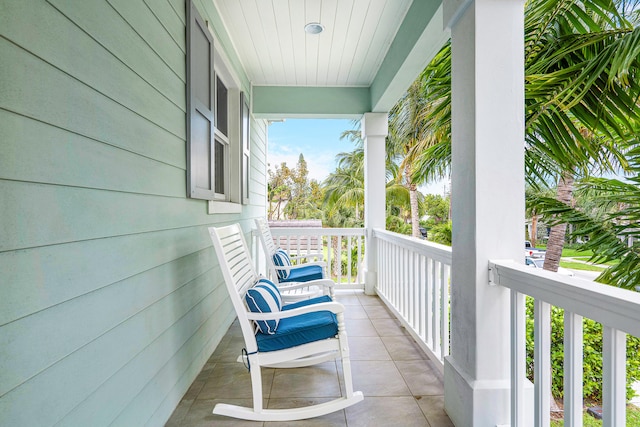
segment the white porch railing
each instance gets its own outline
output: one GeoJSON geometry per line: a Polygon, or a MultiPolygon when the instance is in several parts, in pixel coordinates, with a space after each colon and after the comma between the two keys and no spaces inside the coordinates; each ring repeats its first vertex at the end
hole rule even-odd
{"type": "Polygon", "coordinates": [[[376,290],[379,296],[400,320],[416,341],[432,359],[440,361],[439,368],[444,370],[444,359],[449,353],[449,298],[452,255],[450,247],[429,242],[379,229],[374,229],[374,236],[376,241],[378,282],[376,290]]]}
{"type": "Polygon", "coordinates": [[[363,228],[276,227],[271,227],[271,233],[277,245],[292,255],[302,255],[313,252],[323,252],[328,270],[339,289],[364,289],[364,283],[362,263],[365,245],[365,232],[363,228]]]}
{"type": "Polygon", "coordinates": [[[582,384],[583,349],[582,318],[586,317],[603,324],[603,427],[626,426],[626,333],[640,337],[640,294],[622,289],[606,286],[585,280],[561,276],[548,272],[530,268],[513,261],[491,261],[490,266],[490,279],[493,284],[511,289],[511,326],[512,376],[511,382],[512,426],[525,426],[525,408],[524,395],[526,367],[525,346],[525,295],[535,298],[534,311],[534,364],[535,426],[548,426],[550,411],[551,373],[550,348],[551,344],[550,315],[551,305],[564,309],[564,426],[582,426],[583,399],[582,384]]]}

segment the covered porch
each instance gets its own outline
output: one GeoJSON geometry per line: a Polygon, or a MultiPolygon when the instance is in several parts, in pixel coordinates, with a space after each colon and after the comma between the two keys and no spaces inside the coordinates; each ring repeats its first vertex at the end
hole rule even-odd
{"type": "MultiPolygon", "coordinates": [[[[523,97],[523,1],[483,0],[300,0],[202,0],[106,1],[0,1],[0,364],[0,425],[136,426],[246,424],[236,420],[211,419],[212,400],[243,399],[243,365],[233,362],[239,349],[233,313],[206,229],[238,222],[250,241],[254,219],[266,215],[268,120],[297,117],[361,119],[365,151],[365,227],[355,232],[362,241],[362,271],[339,291],[339,299],[347,305],[348,333],[354,345],[354,380],[367,396],[361,404],[311,424],[357,425],[375,419],[397,424],[404,408],[419,425],[494,426],[547,425],[549,410],[549,306],[556,305],[567,309],[565,425],[577,425],[582,408],[580,315],[605,324],[604,410],[606,427],[624,425],[625,333],[640,336],[640,295],[529,270],[521,264],[524,220],[523,97]],[[449,38],[452,45],[452,181],[453,247],[446,249],[385,231],[384,161],[388,110],[449,38]],[[536,389],[525,378],[524,295],[536,297],[536,389]],[[304,24],[319,21],[328,28],[325,40],[303,32],[304,24]],[[377,379],[372,364],[386,374],[377,379]]],[[[338,366],[324,366],[312,371],[311,390],[298,390],[300,399],[318,399],[341,392],[331,374],[338,366]]],[[[288,372],[271,372],[268,405],[281,405],[294,394],[282,391],[288,372]]]]}

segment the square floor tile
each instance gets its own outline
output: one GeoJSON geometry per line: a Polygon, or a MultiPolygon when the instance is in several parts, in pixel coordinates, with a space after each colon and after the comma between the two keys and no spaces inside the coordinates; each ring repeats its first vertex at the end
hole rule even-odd
{"type": "Polygon", "coordinates": [[[347,421],[349,427],[395,426],[410,427],[431,427],[415,400],[412,396],[397,397],[393,396],[385,397],[365,397],[364,401],[345,409],[347,421]]]}
{"type": "Polygon", "coordinates": [[[348,337],[376,337],[378,336],[377,332],[372,323],[368,318],[363,319],[351,319],[345,320],[346,328],[347,333],[348,337]]]}
{"type": "MultiPolygon", "coordinates": [[[[198,395],[196,399],[235,398],[252,398],[252,391],[251,376],[242,363],[218,363],[198,395]]],[[[263,397],[268,398],[274,374],[273,369],[266,369],[262,368],[263,397]]]]}
{"type": "Polygon", "coordinates": [[[270,398],[304,398],[327,397],[341,397],[340,386],[335,362],[328,362],[317,365],[302,368],[280,369],[275,369],[272,388],[271,387],[270,398]]]}
{"type": "Polygon", "coordinates": [[[417,396],[417,401],[419,406],[432,427],[452,427],[454,426],[444,409],[444,396],[417,396]]]}
{"type": "Polygon", "coordinates": [[[393,361],[351,361],[354,390],[359,390],[363,392],[366,400],[368,397],[383,396],[411,396],[411,392],[393,361]]]}
{"type": "Polygon", "coordinates": [[[352,361],[359,360],[391,360],[391,357],[380,337],[374,336],[370,337],[350,336],[348,338],[350,353],[350,358],[352,361]]]}
{"type": "Polygon", "coordinates": [[[424,352],[415,342],[411,336],[407,335],[401,336],[383,336],[381,339],[393,360],[399,361],[406,360],[427,360],[428,358],[424,352]]]}
{"type": "Polygon", "coordinates": [[[363,305],[366,312],[370,319],[375,319],[386,318],[391,319],[393,317],[386,307],[374,305],[363,305]]]}
{"type": "Polygon", "coordinates": [[[418,360],[416,361],[396,361],[395,363],[409,388],[414,395],[426,395],[431,396],[444,394],[444,388],[443,383],[435,372],[430,364],[428,360],[418,360]]]}
{"type": "Polygon", "coordinates": [[[191,407],[188,413],[181,421],[180,427],[209,427],[213,426],[220,427],[249,427],[262,426],[264,422],[257,422],[244,420],[218,415],[212,413],[213,409],[217,403],[223,403],[249,407],[252,406],[252,399],[207,399],[205,400],[196,400],[191,407]]]}
{"type": "Polygon", "coordinates": [[[344,315],[345,319],[368,319],[368,316],[364,308],[360,305],[352,305],[350,306],[345,306],[345,308],[344,315]]]}
{"type": "MultiPolygon", "coordinates": [[[[341,410],[325,415],[309,419],[284,422],[266,422],[264,426],[277,427],[347,427],[345,411],[341,410]]],[[[269,399],[269,409],[298,408],[298,407],[314,405],[333,400],[328,398],[322,399],[314,398],[312,399],[269,399]]]]}
{"type": "Polygon", "coordinates": [[[384,304],[381,299],[377,296],[373,295],[367,295],[363,293],[358,293],[357,297],[361,305],[366,306],[383,306],[384,304]]]}
{"type": "Polygon", "coordinates": [[[400,336],[408,334],[404,327],[402,327],[400,323],[397,319],[393,318],[372,318],[371,321],[377,333],[380,337],[393,336],[400,336]]]}

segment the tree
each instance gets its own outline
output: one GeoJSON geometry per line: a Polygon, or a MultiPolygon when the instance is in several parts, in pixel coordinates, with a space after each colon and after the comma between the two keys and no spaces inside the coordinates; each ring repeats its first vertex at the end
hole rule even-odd
{"type": "Polygon", "coordinates": [[[308,179],[308,168],[302,153],[295,168],[291,169],[283,162],[280,166],[276,166],[274,171],[269,170],[268,192],[269,204],[268,219],[282,219],[286,218],[293,219],[322,218],[321,202],[324,196],[323,190],[317,181],[308,179]]]}
{"type": "Polygon", "coordinates": [[[410,149],[417,144],[423,136],[420,124],[424,108],[422,94],[422,80],[417,79],[391,110],[389,120],[389,135],[387,139],[390,143],[393,155],[398,156],[401,160],[400,169],[402,173],[398,175],[397,181],[404,184],[409,191],[410,199],[410,215],[412,227],[412,236],[417,237],[421,236],[419,229],[419,198],[417,186],[420,182],[413,173],[413,168],[416,152],[410,149]]]}
{"type": "MultiPolygon", "coordinates": [[[[640,48],[640,29],[632,25],[619,11],[617,4],[608,0],[580,1],[535,0],[527,2],[525,9],[525,165],[527,182],[534,187],[548,187],[557,182],[565,201],[570,193],[573,178],[590,176],[595,166],[599,172],[627,167],[623,149],[634,139],[634,122],[638,120],[637,102],[640,86],[637,79],[640,48]]],[[[412,148],[416,156],[414,171],[416,178],[438,176],[449,170],[451,154],[450,70],[451,46],[446,45],[422,73],[424,105],[422,125],[424,138],[412,148]]],[[[550,243],[561,247],[565,239],[558,236],[550,243]]],[[[553,269],[553,264],[545,267],[553,269]]]]}
{"type": "Polygon", "coordinates": [[[283,214],[283,208],[291,198],[291,189],[290,185],[291,175],[291,171],[284,161],[280,166],[276,165],[275,171],[268,170],[269,179],[268,184],[268,197],[269,201],[268,220],[281,219],[283,214]]]}

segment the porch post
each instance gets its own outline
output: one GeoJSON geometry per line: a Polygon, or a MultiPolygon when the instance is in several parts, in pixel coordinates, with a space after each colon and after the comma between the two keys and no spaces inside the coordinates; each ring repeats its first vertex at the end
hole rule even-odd
{"type": "Polygon", "coordinates": [[[364,167],[365,199],[364,203],[365,217],[365,230],[367,238],[365,253],[366,268],[364,273],[365,285],[365,293],[371,295],[375,294],[375,287],[377,283],[377,267],[376,246],[372,232],[374,228],[385,228],[385,138],[388,132],[388,113],[365,113],[361,123],[361,130],[364,143],[365,162],[364,167]]]}
{"type": "Polygon", "coordinates": [[[445,359],[445,409],[456,427],[510,425],[510,294],[506,289],[488,284],[488,259],[512,259],[522,261],[524,239],[524,0],[444,0],[445,25],[452,29],[452,181],[453,259],[451,287],[451,355],[445,359]]]}

